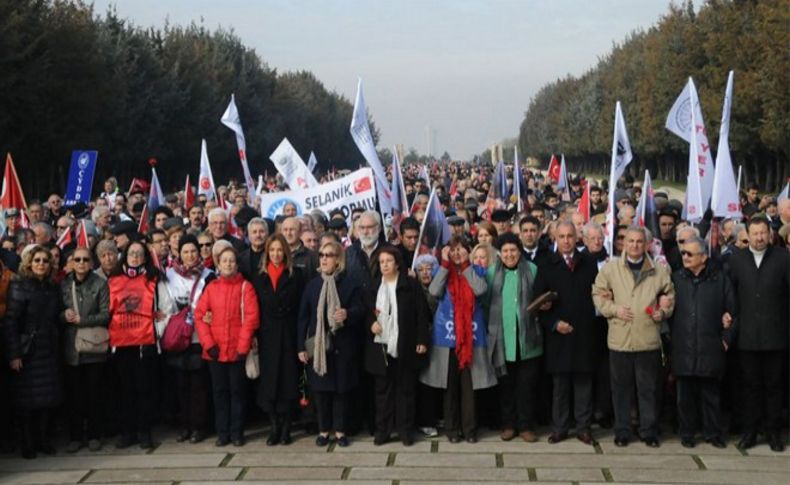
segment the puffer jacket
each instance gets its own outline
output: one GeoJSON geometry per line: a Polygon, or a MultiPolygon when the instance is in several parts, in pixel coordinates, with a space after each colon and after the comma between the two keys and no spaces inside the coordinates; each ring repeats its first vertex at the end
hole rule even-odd
{"type": "Polygon", "coordinates": [[[10,380],[11,401],[16,408],[27,410],[53,408],[63,400],[63,385],[60,364],[58,317],[61,309],[60,291],[57,285],[49,281],[41,281],[31,278],[19,278],[11,281],[7,297],[7,309],[2,328],[7,361],[22,358],[23,367],[20,372],[11,372],[10,380]],[[21,334],[31,334],[34,330],[35,334],[28,355],[22,356],[21,334]]]}
{"type": "Polygon", "coordinates": [[[724,373],[726,364],[725,350],[722,342],[727,342],[728,348],[732,346],[735,328],[723,329],[722,315],[728,311],[736,322],[736,300],[732,284],[727,276],[709,261],[707,265],[700,274],[696,276],[688,270],[681,268],[673,273],[672,278],[677,294],[674,315],[670,320],[672,356],[671,360],[673,373],[677,376],[722,377],[724,373]]]}
{"type": "Polygon", "coordinates": [[[60,313],[60,317],[65,326],[63,344],[65,361],[67,365],[76,366],[80,364],[98,363],[107,361],[107,354],[78,354],[75,348],[75,339],[79,328],[100,326],[107,327],[110,319],[109,308],[109,289],[107,282],[93,272],[90,272],[82,283],[75,284],[75,277],[73,273],[69,274],[61,284],[62,309],[70,308],[75,309],[74,296],[76,296],[80,323],[76,324],[65,322],[65,311],[60,313]]]}
{"type": "MultiPolygon", "coordinates": [[[[655,263],[652,259],[645,255],[639,279],[635,281],[633,274],[627,264],[625,257],[610,260],[600,270],[591,289],[595,307],[608,321],[608,331],[607,342],[609,349],[614,351],[629,352],[656,350],[660,348],[660,324],[653,321],[651,315],[647,313],[646,308],[655,306],[660,295],[668,295],[674,303],[675,292],[671,279],[669,268],[655,263]],[[618,306],[628,306],[634,315],[633,321],[628,323],[618,318],[616,314],[618,306]]],[[[674,304],[665,311],[665,318],[671,318],[674,304]]]]}
{"type": "Polygon", "coordinates": [[[241,274],[239,273],[227,278],[222,276],[212,281],[205,287],[195,310],[195,324],[203,351],[203,360],[212,360],[207,350],[219,346],[219,362],[232,362],[249,352],[253,337],[260,324],[258,303],[253,285],[245,280],[241,274]],[[207,312],[211,312],[211,324],[207,323],[203,320],[207,312]],[[242,304],[244,314],[242,319],[242,304]]]}

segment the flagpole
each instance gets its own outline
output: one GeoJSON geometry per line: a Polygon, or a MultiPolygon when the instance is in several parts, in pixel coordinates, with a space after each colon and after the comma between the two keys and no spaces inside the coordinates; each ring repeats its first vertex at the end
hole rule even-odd
{"type": "Polygon", "coordinates": [[[417,246],[414,257],[412,261],[411,270],[414,271],[416,266],[416,260],[420,250],[420,246],[422,245],[422,239],[424,232],[425,227],[427,220],[427,215],[428,211],[432,204],[435,197],[435,189],[431,189],[431,191],[426,209],[424,213],[423,220],[421,224],[418,239],[417,246]]]}

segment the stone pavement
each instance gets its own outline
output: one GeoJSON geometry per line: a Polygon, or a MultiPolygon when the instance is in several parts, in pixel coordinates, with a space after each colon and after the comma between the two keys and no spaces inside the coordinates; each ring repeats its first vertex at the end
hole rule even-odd
{"type": "Polygon", "coordinates": [[[70,456],[61,451],[56,456],[25,460],[7,455],[0,457],[0,484],[103,483],[112,484],[137,483],[182,485],[205,482],[216,484],[247,483],[331,484],[347,481],[357,484],[398,485],[461,482],[581,484],[602,482],[668,484],[692,483],[729,484],[786,484],[790,482],[790,452],[775,454],[763,444],[745,453],[736,450],[731,442],[723,451],[702,443],[692,450],[683,449],[675,436],[670,437],[656,450],[637,442],[625,448],[614,447],[610,433],[596,432],[600,443],[595,449],[572,439],[556,445],[548,445],[545,433],[539,443],[529,444],[519,441],[501,442],[495,432],[485,432],[477,444],[451,444],[442,436],[428,440],[419,440],[409,449],[396,442],[376,447],[368,437],[354,440],[349,448],[317,448],[312,437],[297,433],[291,446],[266,447],[264,428],[248,432],[248,444],[241,448],[214,448],[212,438],[196,445],[175,443],[175,435],[154,435],[162,443],[148,453],[136,448],[120,451],[109,445],[97,454],[84,450],[70,456]]]}

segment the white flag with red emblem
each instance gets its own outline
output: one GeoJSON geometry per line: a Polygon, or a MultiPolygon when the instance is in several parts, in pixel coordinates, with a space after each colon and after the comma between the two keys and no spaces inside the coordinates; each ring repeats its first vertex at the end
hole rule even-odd
{"type": "Polygon", "coordinates": [[[618,100],[616,104],[611,163],[609,181],[609,193],[606,217],[605,236],[605,246],[609,255],[613,254],[613,238],[615,223],[615,194],[618,180],[623,174],[627,166],[633,159],[633,155],[620,102],[618,100]]]}
{"type": "Polygon", "coordinates": [[[273,163],[275,167],[282,176],[286,184],[293,190],[304,189],[318,185],[317,181],[287,138],[284,138],[280,144],[270,156],[270,159],[273,163]]]}
{"type": "Polygon", "coordinates": [[[741,219],[741,215],[739,196],[728,143],[730,116],[733,92],[734,71],[730,71],[725,92],[717,153],[711,205],[715,217],[723,217],[741,219]]]}
{"type": "Polygon", "coordinates": [[[200,172],[198,184],[198,195],[205,195],[209,201],[217,198],[217,194],[207,152],[207,147],[205,139],[203,139],[201,144],[200,167],[200,172]]]}
{"type": "Polygon", "coordinates": [[[242,167],[246,185],[248,190],[248,197],[254,197],[254,183],[249,169],[246,151],[246,143],[237,107],[235,101],[235,95],[232,94],[229,104],[221,118],[221,123],[233,130],[236,136],[237,145],[239,157],[242,167]]]}

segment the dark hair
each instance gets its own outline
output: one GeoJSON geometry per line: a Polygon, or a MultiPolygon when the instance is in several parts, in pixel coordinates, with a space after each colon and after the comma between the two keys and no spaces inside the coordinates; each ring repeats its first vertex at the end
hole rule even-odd
{"type": "Polygon", "coordinates": [[[339,236],[335,233],[330,230],[331,231],[326,231],[322,233],[319,237],[319,243],[322,239],[326,238],[330,238],[333,239],[336,243],[341,243],[341,240],[339,236]]]}
{"type": "Polygon", "coordinates": [[[163,205],[158,207],[152,212],[151,216],[151,220],[155,220],[157,215],[163,213],[169,218],[172,218],[174,215],[171,209],[165,205],[163,205]]]}
{"type": "Polygon", "coordinates": [[[376,264],[380,264],[378,258],[383,254],[388,254],[392,256],[398,269],[402,268],[403,264],[403,259],[401,254],[399,250],[392,246],[382,246],[378,251],[377,259],[376,264]]]}
{"type": "Polygon", "coordinates": [[[179,240],[178,249],[179,255],[184,245],[193,244],[197,248],[199,253],[199,244],[196,236],[189,234],[187,234],[182,236],[179,240]]]}
{"type": "Polygon", "coordinates": [[[522,218],[519,223],[519,229],[521,229],[522,228],[524,224],[532,224],[536,226],[539,230],[541,228],[541,224],[540,222],[536,217],[528,215],[522,218]]]}
{"type": "Polygon", "coordinates": [[[753,225],[761,225],[759,224],[765,225],[767,229],[770,233],[771,227],[770,223],[766,217],[760,216],[756,216],[749,219],[746,226],[747,228],[747,233],[753,225]]]}
{"type": "Polygon", "coordinates": [[[512,244],[521,249],[521,242],[517,235],[511,232],[507,232],[502,234],[497,238],[495,246],[499,251],[502,247],[507,244],[512,244]]]}
{"type": "Polygon", "coordinates": [[[153,237],[155,234],[159,234],[163,235],[167,238],[167,233],[162,229],[151,227],[147,233],[145,239],[145,240],[148,244],[153,243],[153,237]]]}
{"type": "Polygon", "coordinates": [[[455,236],[451,236],[447,244],[447,246],[452,248],[460,245],[469,252],[470,248],[469,244],[466,239],[462,236],[458,235],[453,235],[455,236]]]}
{"type": "Polygon", "coordinates": [[[420,223],[413,217],[407,217],[401,221],[400,227],[400,231],[401,235],[405,230],[415,230],[419,232],[420,228],[420,223]]]}
{"type": "Polygon", "coordinates": [[[116,265],[110,273],[110,277],[112,277],[125,274],[125,270],[128,251],[135,245],[140,245],[144,251],[144,261],[143,266],[146,272],[145,276],[149,280],[154,280],[163,276],[154,264],[150,253],[144,242],[136,240],[132,240],[122,252],[116,265]]]}
{"type": "Polygon", "coordinates": [[[602,192],[602,188],[597,186],[594,186],[590,188],[590,192],[602,192]]]}
{"type": "Polygon", "coordinates": [[[753,183],[748,186],[747,190],[755,190],[759,192],[759,187],[758,185],[753,183]]]}

